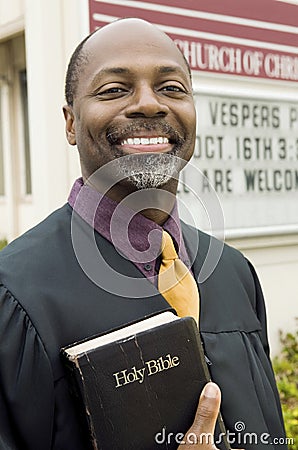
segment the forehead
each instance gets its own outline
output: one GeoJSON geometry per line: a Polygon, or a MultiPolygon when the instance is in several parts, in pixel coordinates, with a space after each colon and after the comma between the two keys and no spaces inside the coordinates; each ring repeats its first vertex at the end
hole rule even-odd
{"type": "Polygon", "coordinates": [[[99,70],[105,67],[146,67],[147,69],[159,66],[175,66],[187,74],[189,73],[183,57],[173,41],[166,35],[149,23],[136,19],[127,19],[109,25],[97,31],[86,43],[83,50],[86,54],[88,58],[88,63],[84,70],[84,74],[87,78],[99,70]]]}

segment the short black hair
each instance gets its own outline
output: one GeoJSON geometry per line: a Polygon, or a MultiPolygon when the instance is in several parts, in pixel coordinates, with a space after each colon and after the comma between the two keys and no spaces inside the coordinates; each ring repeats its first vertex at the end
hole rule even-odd
{"type": "MultiPolygon", "coordinates": [[[[65,97],[66,101],[69,106],[73,106],[73,101],[76,94],[78,84],[80,75],[85,66],[89,61],[87,53],[83,51],[84,46],[88,39],[99,29],[96,29],[81,41],[75,49],[70,59],[67,70],[66,74],[65,85],[65,97]]],[[[191,81],[192,77],[190,66],[186,58],[181,49],[177,46],[178,49],[182,55],[186,65],[191,81]]]]}
{"type": "Polygon", "coordinates": [[[68,105],[73,106],[74,97],[76,93],[80,75],[84,67],[89,61],[87,53],[83,51],[83,47],[88,40],[97,30],[95,30],[82,40],[75,49],[70,59],[67,69],[65,81],[65,98],[68,105]]]}

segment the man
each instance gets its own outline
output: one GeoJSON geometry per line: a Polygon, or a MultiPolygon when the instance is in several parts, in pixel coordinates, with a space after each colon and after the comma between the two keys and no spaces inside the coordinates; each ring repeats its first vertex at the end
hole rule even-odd
{"type": "MultiPolygon", "coordinates": [[[[66,104],[64,111],[68,143],[78,147],[83,179],[75,183],[67,204],[50,216],[43,222],[8,246],[0,255],[0,392],[1,398],[0,449],[61,450],[81,450],[89,447],[82,434],[59,355],[60,348],[82,339],[169,308],[169,304],[159,292],[156,277],[161,262],[158,254],[164,229],[172,236],[179,257],[197,280],[210,246],[210,237],[179,221],[175,201],[178,174],[184,162],[189,160],[194,149],[196,120],[188,65],[174,43],[164,34],[147,22],[136,19],[125,19],[104,27],[87,38],[73,54],[66,78],[66,104]],[[130,220],[129,212],[136,199],[138,213],[130,220]],[[102,258],[91,255],[94,245],[102,258]],[[193,249],[199,238],[199,249],[193,256],[193,249]],[[123,217],[126,229],[118,227],[123,217]],[[123,205],[119,215],[117,204],[123,205]]],[[[217,265],[207,280],[197,286],[200,298],[200,312],[199,325],[212,376],[222,389],[222,413],[228,430],[235,433],[241,422],[248,433],[255,433],[258,442],[235,443],[234,447],[265,449],[271,438],[284,436],[279,400],[269,359],[264,305],[259,283],[252,267],[239,252],[225,246],[217,265]]],[[[221,396],[217,385],[210,383],[202,395],[191,433],[213,433],[221,396]]],[[[199,443],[195,445],[181,445],[181,448],[212,449],[211,443],[199,443]]],[[[271,448],[286,448],[272,443],[271,448]]]]}

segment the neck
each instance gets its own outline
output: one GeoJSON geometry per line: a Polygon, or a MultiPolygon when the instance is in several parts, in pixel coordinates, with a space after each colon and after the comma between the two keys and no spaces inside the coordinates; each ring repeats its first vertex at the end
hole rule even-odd
{"type": "MultiPolygon", "coordinates": [[[[167,220],[173,208],[176,201],[176,196],[177,184],[176,180],[171,180],[175,182],[170,182],[160,188],[134,190],[128,195],[122,197],[120,201],[130,209],[139,213],[158,224],[161,225],[167,220]]],[[[119,203],[119,197],[115,199],[119,203]]]]}
{"type": "Polygon", "coordinates": [[[162,225],[168,218],[175,204],[178,181],[173,179],[160,188],[147,189],[137,190],[131,183],[124,185],[117,184],[105,192],[102,185],[87,181],[92,187],[105,195],[114,201],[123,205],[160,225],[162,225]]]}
{"type": "MultiPolygon", "coordinates": [[[[166,212],[162,211],[158,209],[147,209],[139,212],[141,214],[148,219],[151,220],[161,226],[165,223],[169,216],[170,215],[166,212]]],[[[171,209],[173,209],[174,205],[174,202],[173,204],[171,209]]]]}

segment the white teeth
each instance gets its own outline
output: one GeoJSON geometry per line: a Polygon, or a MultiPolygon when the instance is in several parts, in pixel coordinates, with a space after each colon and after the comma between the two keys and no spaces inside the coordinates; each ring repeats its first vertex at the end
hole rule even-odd
{"type": "Polygon", "coordinates": [[[133,138],[128,138],[122,141],[122,145],[148,145],[165,144],[169,143],[169,141],[167,137],[163,137],[159,136],[161,137],[150,137],[152,138],[147,137],[133,138]]]}

